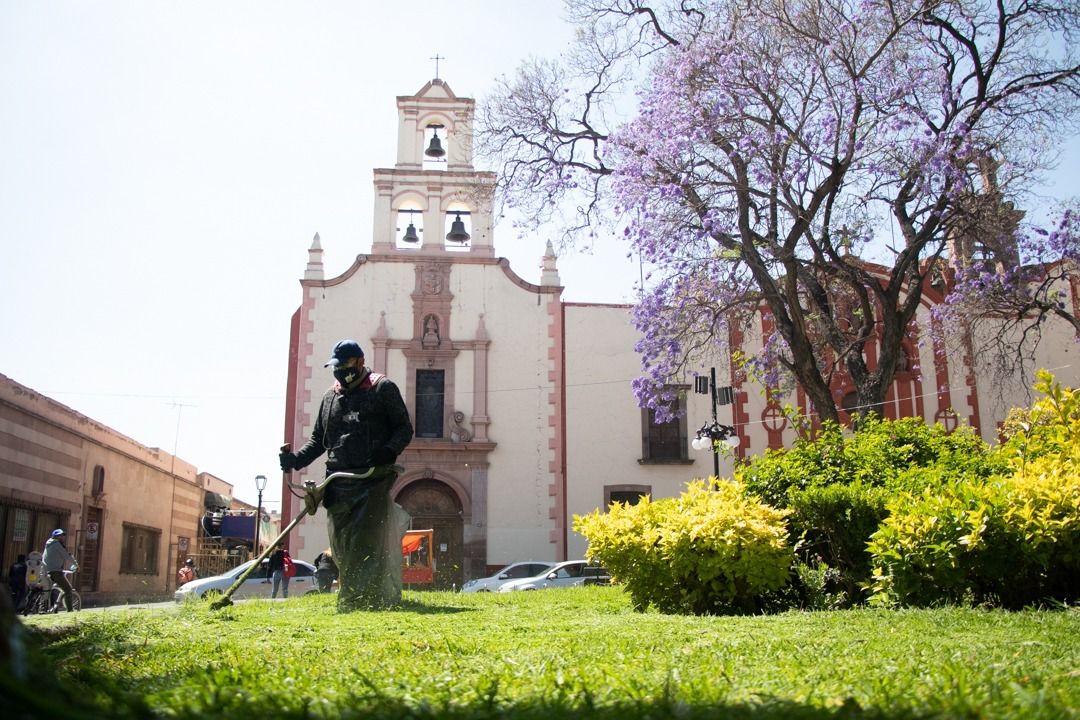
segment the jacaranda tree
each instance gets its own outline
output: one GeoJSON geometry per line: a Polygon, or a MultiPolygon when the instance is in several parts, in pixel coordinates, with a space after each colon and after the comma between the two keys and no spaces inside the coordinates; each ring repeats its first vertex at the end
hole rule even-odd
{"type": "Polygon", "coordinates": [[[1049,160],[1049,139],[1073,129],[1080,96],[1080,64],[1075,50],[1080,8],[1069,0],[570,0],[567,17],[579,27],[576,43],[559,59],[529,61],[499,83],[478,114],[480,149],[500,164],[502,199],[530,220],[543,221],[560,214],[571,242],[609,222],[624,232],[633,249],[654,269],[634,311],[644,372],[634,385],[643,404],[664,407],[666,385],[696,363],[701,351],[723,348],[734,324],[768,313],[775,331],[749,363],[759,365],[773,384],[776,369],[799,382],[822,419],[838,419],[829,381],[839,369],[853,380],[861,408],[882,404],[902,356],[902,342],[927,286],[941,277],[949,239],[976,226],[971,198],[985,193],[986,167],[994,167],[993,193],[1013,197],[1049,160]]]}

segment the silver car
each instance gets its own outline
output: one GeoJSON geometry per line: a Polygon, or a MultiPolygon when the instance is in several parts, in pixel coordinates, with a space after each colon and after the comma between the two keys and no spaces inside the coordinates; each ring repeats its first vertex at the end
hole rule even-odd
{"type": "Polygon", "coordinates": [[[542,573],[552,567],[556,563],[543,561],[524,561],[513,563],[504,567],[492,576],[484,578],[470,580],[463,585],[462,592],[491,592],[498,591],[503,584],[516,580],[532,577],[542,573]]]}
{"type": "Polygon", "coordinates": [[[579,586],[589,584],[606,584],[610,582],[610,577],[605,569],[589,565],[584,559],[560,563],[532,577],[507,582],[499,588],[499,592],[506,592],[545,589],[550,588],[579,586]]]}
{"type": "MultiPolygon", "coordinates": [[[[219,575],[193,580],[179,587],[174,594],[174,599],[179,602],[187,598],[195,598],[212,597],[217,594],[223,594],[244,571],[255,561],[249,560],[219,575]]],[[[267,576],[268,561],[264,560],[259,569],[246,579],[242,586],[233,595],[233,599],[258,598],[270,598],[273,585],[271,580],[267,576]]],[[[315,579],[315,567],[305,561],[293,559],[296,574],[289,579],[289,595],[302,595],[319,589],[315,579]]]]}

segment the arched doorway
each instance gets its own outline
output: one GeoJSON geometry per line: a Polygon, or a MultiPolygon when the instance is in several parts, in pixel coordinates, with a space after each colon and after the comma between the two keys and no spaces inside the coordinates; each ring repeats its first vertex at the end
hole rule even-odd
{"type": "Polygon", "coordinates": [[[463,520],[461,506],[453,490],[442,482],[432,479],[423,479],[409,484],[398,495],[396,500],[413,518],[411,528],[416,529],[433,529],[433,556],[437,562],[434,577],[434,587],[441,589],[460,587],[463,581],[463,520]]]}

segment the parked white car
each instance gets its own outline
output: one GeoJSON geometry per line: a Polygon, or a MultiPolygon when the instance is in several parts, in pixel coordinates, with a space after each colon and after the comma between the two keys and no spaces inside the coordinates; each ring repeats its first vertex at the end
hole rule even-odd
{"type": "MultiPolygon", "coordinates": [[[[211,597],[216,594],[223,594],[246,569],[251,566],[254,560],[250,560],[220,575],[196,579],[181,586],[174,592],[174,599],[178,602],[190,597],[198,598],[211,597]]],[[[260,598],[270,598],[273,586],[271,581],[267,576],[268,560],[265,560],[257,571],[253,572],[233,595],[233,599],[260,598]]],[[[318,592],[314,566],[304,561],[294,559],[295,575],[289,579],[289,592],[291,596],[299,596],[313,591],[318,592]]]]}
{"type": "Polygon", "coordinates": [[[579,586],[587,584],[606,584],[610,582],[610,576],[605,569],[589,565],[584,559],[560,563],[532,577],[508,582],[499,588],[499,592],[506,592],[545,589],[550,588],[579,586]]]}
{"type": "Polygon", "coordinates": [[[491,592],[498,591],[506,582],[534,577],[553,567],[556,563],[541,561],[524,561],[513,563],[504,567],[492,576],[484,578],[469,580],[462,587],[462,592],[491,592]]]}

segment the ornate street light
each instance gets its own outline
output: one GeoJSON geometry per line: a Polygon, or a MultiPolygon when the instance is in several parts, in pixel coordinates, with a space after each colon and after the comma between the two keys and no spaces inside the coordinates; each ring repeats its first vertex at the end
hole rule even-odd
{"type": "Polygon", "coordinates": [[[729,425],[723,425],[717,422],[717,404],[730,404],[733,398],[732,387],[716,388],[716,368],[711,368],[709,377],[698,377],[695,390],[698,394],[711,394],[712,422],[704,424],[697,432],[695,438],[690,445],[696,450],[712,449],[714,462],[714,476],[719,478],[719,448],[717,443],[724,442],[734,448],[740,444],[740,439],[734,427],[729,425]]]}
{"type": "Polygon", "coordinates": [[[259,552],[259,531],[261,523],[262,509],[262,495],[267,483],[267,477],[263,475],[257,475],[255,481],[258,493],[257,510],[255,520],[255,529],[253,553],[257,558],[259,552]]]}

